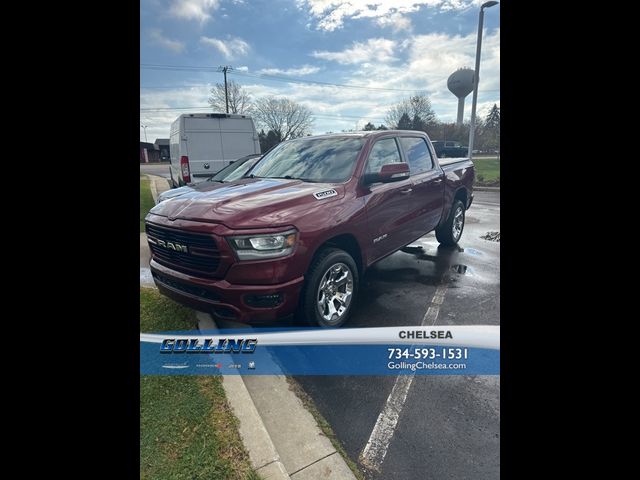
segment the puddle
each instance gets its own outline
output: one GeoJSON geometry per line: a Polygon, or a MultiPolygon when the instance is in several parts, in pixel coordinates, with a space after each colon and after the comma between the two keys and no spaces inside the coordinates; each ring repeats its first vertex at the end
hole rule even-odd
{"type": "Polygon", "coordinates": [[[465,250],[465,252],[473,256],[480,256],[484,255],[484,252],[481,251],[476,249],[467,247],[465,250]]]}
{"type": "Polygon", "coordinates": [[[450,267],[451,271],[462,275],[472,275],[475,273],[474,272],[473,268],[466,265],[461,264],[457,264],[450,267]]]}
{"type": "Polygon", "coordinates": [[[417,245],[408,245],[410,246],[403,247],[401,250],[402,252],[412,254],[423,254],[424,252],[424,247],[417,245]]]}

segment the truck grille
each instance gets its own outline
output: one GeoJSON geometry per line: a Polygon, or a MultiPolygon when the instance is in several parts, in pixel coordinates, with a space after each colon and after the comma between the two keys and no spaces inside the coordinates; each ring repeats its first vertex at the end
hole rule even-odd
{"type": "Polygon", "coordinates": [[[147,223],[145,227],[150,248],[156,261],[161,264],[186,273],[213,276],[217,270],[220,262],[220,254],[214,238],[210,235],[190,232],[152,225],[147,223]],[[181,251],[186,246],[187,252],[181,251]]]}

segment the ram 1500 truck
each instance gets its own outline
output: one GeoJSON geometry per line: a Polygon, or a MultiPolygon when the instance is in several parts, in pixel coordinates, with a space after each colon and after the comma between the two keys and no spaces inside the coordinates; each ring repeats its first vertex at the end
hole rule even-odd
{"type": "Polygon", "coordinates": [[[323,135],[286,141],[271,150],[253,168],[250,176],[209,190],[194,192],[165,201],[155,206],[146,217],[146,234],[152,254],[149,266],[159,291],[172,299],[220,318],[244,322],[273,320],[291,315],[325,327],[338,327],[348,319],[359,291],[359,280],[369,266],[434,230],[438,241],[445,245],[455,245],[462,235],[466,211],[473,201],[474,164],[468,159],[439,161],[427,134],[415,131],[388,130],[323,135]]]}

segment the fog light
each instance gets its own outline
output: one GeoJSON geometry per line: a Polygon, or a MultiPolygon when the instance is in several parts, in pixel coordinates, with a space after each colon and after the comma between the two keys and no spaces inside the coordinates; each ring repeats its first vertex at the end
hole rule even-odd
{"type": "Polygon", "coordinates": [[[244,299],[246,304],[251,307],[258,308],[272,308],[277,306],[282,303],[283,298],[281,293],[275,293],[277,294],[257,295],[245,295],[244,299]]]}

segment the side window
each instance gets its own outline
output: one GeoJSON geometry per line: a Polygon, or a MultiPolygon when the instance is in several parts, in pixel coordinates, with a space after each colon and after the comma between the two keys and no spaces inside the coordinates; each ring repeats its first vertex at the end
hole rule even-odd
{"type": "Polygon", "coordinates": [[[402,161],[400,155],[397,144],[394,138],[386,138],[376,142],[373,147],[369,155],[367,167],[365,173],[378,173],[383,165],[391,163],[398,163],[402,161]]]}
{"type": "Polygon", "coordinates": [[[433,167],[433,160],[429,149],[424,139],[416,137],[402,137],[400,140],[405,151],[410,169],[412,175],[431,170],[433,167]]]}

